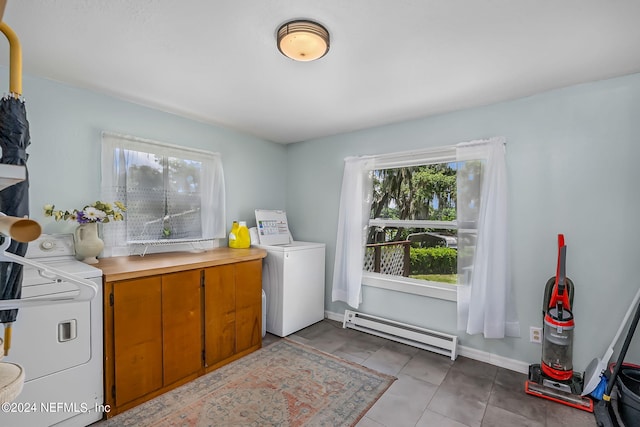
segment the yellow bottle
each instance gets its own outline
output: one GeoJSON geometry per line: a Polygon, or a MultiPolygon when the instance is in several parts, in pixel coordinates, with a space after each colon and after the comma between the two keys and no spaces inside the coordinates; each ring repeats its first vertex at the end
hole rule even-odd
{"type": "Polygon", "coordinates": [[[239,226],[237,231],[236,248],[250,248],[250,234],[245,221],[240,221],[239,226]]]}
{"type": "Polygon", "coordinates": [[[233,221],[232,227],[229,234],[228,241],[228,246],[231,248],[237,248],[237,241],[239,225],[238,221],[233,221]]]}

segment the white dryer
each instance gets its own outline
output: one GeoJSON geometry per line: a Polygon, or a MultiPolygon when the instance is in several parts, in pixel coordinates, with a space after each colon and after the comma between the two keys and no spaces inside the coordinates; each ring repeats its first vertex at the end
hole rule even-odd
{"type": "MultiPolygon", "coordinates": [[[[73,235],[44,235],[29,244],[26,257],[73,275],[93,281],[99,288],[98,294],[91,301],[67,302],[19,309],[17,320],[13,325],[13,335],[11,349],[4,361],[20,364],[25,369],[25,381],[22,393],[9,405],[0,412],[0,425],[16,427],[23,426],[48,426],[83,427],[101,419],[104,412],[103,373],[102,292],[102,271],[75,259],[73,235]]],[[[22,299],[46,296],[60,296],[66,293],[72,294],[78,289],[76,285],[44,277],[34,268],[24,267],[22,299]]]]}

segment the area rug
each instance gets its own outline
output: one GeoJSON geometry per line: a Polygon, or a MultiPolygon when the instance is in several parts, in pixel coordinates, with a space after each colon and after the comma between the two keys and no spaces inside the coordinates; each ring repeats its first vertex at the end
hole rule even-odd
{"type": "Polygon", "coordinates": [[[101,427],[122,426],[184,427],[225,426],[354,426],[393,382],[395,378],[372,370],[287,339],[282,339],[247,356],[97,425],[101,427]]]}

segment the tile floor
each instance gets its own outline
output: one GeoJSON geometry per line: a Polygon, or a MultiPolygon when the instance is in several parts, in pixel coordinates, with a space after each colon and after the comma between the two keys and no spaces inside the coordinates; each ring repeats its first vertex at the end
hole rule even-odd
{"type": "MultiPolygon", "coordinates": [[[[460,356],[454,363],[450,358],[350,329],[343,329],[341,323],[326,319],[287,337],[297,341],[398,378],[358,424],[358,427],[418,427],[433,426],[440,427],[539,426],[570,427],[591,427],[597,425],[593,414],[528,395],[524,391],[525,375],[460,356]]],[[[280,338],[267,334],[262,345],[267,345],[280,338]]]]}

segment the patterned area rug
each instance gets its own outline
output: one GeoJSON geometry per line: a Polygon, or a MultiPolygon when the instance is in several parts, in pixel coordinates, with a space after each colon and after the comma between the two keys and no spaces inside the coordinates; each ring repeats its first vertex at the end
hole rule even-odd
{"type": "Polygon", "coordinates": [[[94,425],[102,427],[115,426],[193,427],[216,426],[354,426],[391,384],[395,378],[286,339],[282,339],[245,357],[108,420],[94,425]]]}

